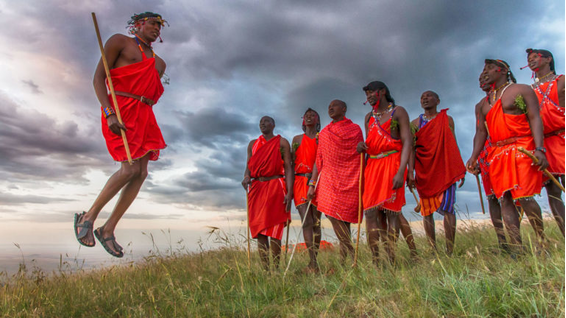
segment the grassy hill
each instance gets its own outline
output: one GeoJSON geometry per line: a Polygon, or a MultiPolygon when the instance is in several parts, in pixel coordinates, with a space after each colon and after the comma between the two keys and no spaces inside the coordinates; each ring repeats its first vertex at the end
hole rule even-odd
{"type": "MultiPolygon", "coordinates": [[[[398,243],[398,260],[394,267],[389,265],[384,260],[379,268],[371,263],[367,245],[360,244],[360,260],[356,269],[351,268],[351,263],[341,266],[337,249],[320,253],[321,274],[305,274],[303,270],[309,257],[304,252],[296,254],[289,272],[283,278],[284,263],[280,269],[265,273],[260,267],[257,252],[252,253],[251,266],[249,266],[245,246],[239,239],[217,231],[213,235],[226,246],[218,250],[192,254],[169,251],[165,253],[154,253],[141,262],[127,266],[106,268],[94,271],[75,271],[71,273],[63,269],[52,275],[47,275],[38,269],[30,271],[23,268],[18,275],[4,278],[5,282],[0,291],[0,314],[4,317],[295,317],[462,317],[468,316],[478,317],[564,317],[564,285],[565,277],[564,240],[552,220],[545,223],[550,242],[549,253],[536,254],[532,249],[533,233],[529,226],[523,226],[525,254],[516,258],[499,252],[492,227],[483,228],[472,226],[457,232],[455,253],[453,257],[434,253],[427,245],[424,237],[416,237],[420,256],[413,261],[403,240],[398,243]]],[[[438,235],[439,251],[444,245],[443,235],[438,235]]]]}

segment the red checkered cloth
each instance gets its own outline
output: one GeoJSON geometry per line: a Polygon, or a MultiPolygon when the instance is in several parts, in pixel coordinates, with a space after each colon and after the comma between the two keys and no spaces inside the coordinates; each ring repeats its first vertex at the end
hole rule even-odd
{"type": "Polygon", "coordinates": [[[360,166],[360,155],[356,152],[356,147],[359,142],[363,142],[363,136],[360,127],[349,119],[345,118],[337,123],[330,123],[319,133],[319,143],[316,160],[316,165],[320,175],[320,179],[317,188],[317,192],[318,210],[331,217],[350,223],[358,223],[359,186],[360,166]]]}

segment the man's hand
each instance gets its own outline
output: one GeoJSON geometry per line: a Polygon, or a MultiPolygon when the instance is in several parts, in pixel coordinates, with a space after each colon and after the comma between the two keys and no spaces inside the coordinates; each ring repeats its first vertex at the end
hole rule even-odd
{"type": "Polygon", "coordinates": [[[414,174],[410,172],[408,172],[407,177],[407,187],[411,188],[409,189],[414,189],[415,187],[415,181],[414,174]]]}
{"type": "Polygon", "coordinates": [[[109,129],[115,134],[119,136],[121,136],[121,130],[127,131],[127,128],[122,124],[120,124],[115,114],[112,114],[106,118],[109,129]]]}
{"type": "Polygon", "coordinates": [[[309,186],[307,194],[307,198],[309,201],[313,199],[315,196],[315,191],[314,187],[310,186],[309,186]]]}
{"type": "Polygon", "coordinates": [[[538,170],[541,171],[548,168],[548,162],[544,153],[538,150],[534,152],[534,156],[538,159],[538,163],[536,165],[540,166],[538,170]]]}
{"type": "Polygon", "coordinates": [[[248,186],[251,184],[251,180],[250,176],[245,176],[242,182],[241,183],[244,189],[247,191],[248,186]]]}
{"type": "Polygon", "coordinates": [[[403,173],[398,173],[394,176],[393,180],[392,185],[393,183],[393,188],[394,190],[400,188],[404,186],[404,177],[403,173]]]}
{"type": "Polygon", "coordinates": [[[290,212],[291,208],[291,205],[293,201],[293,193],[289,192],[285,195],[284,199],[285,209],[288,212],[290,212]]]}
{"type": "Polygon", "coordinates": [[[460,185],[459,183],[458,188],[460,188],[464,185],[465,181],[465,177],[460,180],[460,185]]]}
{"type": "Polygon", "coordinates": [[[477,175],[479,172],[479,168],[478,166],[477,159],[475,159],[471,158],[467,161],[466,166],[467,171],[475,175],[477,175]]]}
{"type": "Polygon", "coordinates": [[[367,151],[368,148],[365,142],[359,142],[356,148],[356,150],[358,153],[362,153],[367,151]]]}

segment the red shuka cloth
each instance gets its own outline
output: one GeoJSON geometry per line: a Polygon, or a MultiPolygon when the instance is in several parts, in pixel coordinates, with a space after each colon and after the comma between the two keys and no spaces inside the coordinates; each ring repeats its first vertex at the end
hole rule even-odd
{"type": "MultiPolygon", "coordinates": [[[[249,188],[248,203],[248,209],[249,225],[252,237],[255,239],[262,230],[287,222],[290,218],[290,214],[285,211],[284,199],[286,192],[285,178],[283,177],[265,181],[253,180],[249,188]]],[[[252,178],[269,177],[279,175],[284,175],[284,166],[280,150],[280,142],[281,136],[278,135],[267,141],[261,135],[257,140],[252,149],[252,155],[248,163],[248,167],[252,178]]]]}
{"type": "Polygon", "coordinates": [[[535,145],[528,120],[526,114],[515,115],[503,113],[501,97],[492,107],[486,116],[486,121],[492,144],[488,158],[489,166],[488,171],[490,180],[494,193],[498,199],[502,197],[506,191],[510,191],[512,198],[517,199],[525,197],[530,197],[536,194],[539,194],[542,186],[542,173],[538,170],[538,166],[532,165],[532,160],[527,156],[517,150],[518,147],[522,147],[532,152],[535,150],[535,145]],[[520,137],[515,141],[501,146],[497,146],[497,142],[503,141],[515,137],[520,137]]]}
{"type": "MultiPolygon", "coordinates": [[[[365,211],[375,208],[381,208],[396,212],[401,212],[402,208],[405,204],[405,191],[403,187],[393,190],[393,179],[400,167],[402,144],[401,140],[393,139],[390,134],[391,130],[391,118],[382,125],[372,116],[368,124],[369,128],[366,144],[368,148],[367,153],[370,156],[374,156],[391,151],[398,151],[381,158],[368,158],[367,164],[364,173],[363,207],[365,211]]],[[[404,181],[406,178],[407,170],[405,167],[405,174],[404,181]]]]}
{"type": "Polygon", "coordinates": [[[319,144],[316,157],[316,163],[317,169],[320,175],[320,179],[317,188],[317,194],[318,210],[331,217],[350,223],[358,223],[360,161],[360,155],[356,152],[356,147],[358,143],[363,141],[362,131],[358,125],[353,123],[350,119],[345,118],[338,122],[329,124],[319,133],[319,144]]]}
{"type": "MultiPolygon", "coordinates": [[[[312,173],[313,167],[315,162],[317,149],[318,146],[316,137],[311,139],[304,133],[301,142],[295,153],[295,174],[308,174],[312,173]]],[[[294,197],[295,207],[307,203],[308,181],[308,177],[295,175],[294,184],[294,197]]],[[[314,198],[310,204],[317,207],[317,203],[314,198]]]]}
{"type": "Polygon", "coordinates": [[[455,137],[449,125],[449,121],[446,108],[439,112],[435,118],[430,121],[415,133],[415,184],[420,196],[426,198],[438,196],[460,179],[464,178],[466,171],[455,137]]]}
{"type": "MultiPolygon", "coordinates": [[[[132,98],[121,96],[116,96],[122,120],[127,129],[126,136],[132,159],[136,160],[150,153],[150,160],[157,160],[159,156],[159,150],[164,149],[166,145],[159,127],[157,123],[151,106],[132,98]]],[[[125,92],[145,97],[157,102],[164,91],[159,75],[155,67],[155,58],[144,58],[143,61],[110,70],[112,81],[115,91],[125,92]]],[[[107,124],[106,118],[102,114],[102,132],[105,139],[109,153],[115,161],[128,161],[122,137],[111,132],[107,124]]],[[[110,105],[114,106],[111,95],[109,96],[110,105]]]]}
{"type": "MultiPolygon", "coordinates": [[[[547,150],[546,157],[549,164],[547,170],[555,175],[565,175],[565,135],[564,131],[565,127],[565,109],[559,106],[558,91],[558,79],[564,75],[560,75],[554,80],[539,85],[534,88],[540,103],[540,113],[544,126],[544,135],[545,133],[544,145],[547,150]]],[[[548,179],[544,175],[543,179],[548,179]]]]}

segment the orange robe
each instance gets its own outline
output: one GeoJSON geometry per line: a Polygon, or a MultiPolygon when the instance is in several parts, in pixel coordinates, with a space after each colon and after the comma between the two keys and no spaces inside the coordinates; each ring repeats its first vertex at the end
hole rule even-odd
{"type": "Polygon", "coordinates": [[[480,154],[478,158],[478,163],[481,174],[482,181],[485,193],[488,197],[494,195],[492,187],[489,176],[488,156],[491,150],[491,143],[489,137],[484,144],[484,148],[480,154]]]}
{"type": "MultiPolygon", "coordinates": [[[[138,100],[122,96],[116,96],[122,120],[127,129],[126,136],[132,159],[136,160],[149,153],[149,160],[157,160],[159,156],[159,151],[166,147],[161,131],[156,121],[152,107],[138,100]]],[[[114,90],[146,97],[157,102],[164,91],[158,72],[155,68],[155,58],[147,58],[143,54],[143,60],[139,62],[110,70],[114,90]]],[[[101,120],[102,131],[109,152],[115,161],[127,161],[127,156],[121,135],[114,134],[108,127],[106,119],[103,114],[101,120]]],[[[110,105],[114,106],[111,95],[109,96],[110,105]]]]}
{"type": "Polygon", "coordinates": [[[502,198],[505,192],[510,191],[512,198],[517,199],[527,197],[531,197],[536,194],[540,194],[542,183],[542,175],[537,166],[532,165],[532,160],[516,149],[522,147],[534,153],[535,144],[526,114],[515,115],[503,113],[501,97],[492,107],[486,116],[486,121],[493,146],[488,157],[489,167],[488,171],[493,191],[498,199],[502,198]]]}
{"type": "MultiPolygon", "coordinates": [[[[403,186],[397,189],[393,189],[393,179],[400,167],[402,144],[401,140],[392,138],[390,134],[392,117],[382,125],[372,115],[368,124],[368,135],[366,140],[368,159],[364,174],[364,182],[363,203],[364,211],[375,209],[383,209],[395,212],[400,212],[405,203],[405,192],[403,186]]],[[[406,180],[407,170],[405,166],[403,180],[406,180]]]]}
{"type": "Polygon", "coordinates": [[[248,200],[249,227],[253,238],[256,238],[260,234],[271,236],[272,232],[276,233],[273,237],[277,239],[281,239],[282,232],[282,224],[285,224],[290,219],[290,215],[285,209],[284,198],[286,194],[286,187],[284,175],[284,164],[281,157],[280,146],[281,135],[278,135],[266,141],[263,135],[259,137],[253,146],[251,156],[248,163],[248,168],[253,179],[249,189],[248,200]],[[261,177],[274,177],[275,175],[280,177],[265,181],[255,180],[261,177]],[[273,227],[281,228],[281,230],[271,231],[273,227]]]}
{"type": "MultiPolygon", "coordinates": [[[[544,145],[547,150],[546,157],[549,164],[547,170],[555,175],[565,175],[565,109],[559,106],[558,91],[558,80],[562,75],[553,80],[534,87],[534,90],[540,102],[540,113],[544,126],[544,145]]],[[[543,176],[547,181],[549,177],[543,176]]]]}
{"type": "MultiPolygon", "coordinates": [[[[304,133],[300,145],[295,152],[295,165],[294,196],[295,207],[303,204],[307,204],[308,200],[307,199],[308,185],[309,177],[298,175],[296,174],[312,174],[313,167],[315,162],[317,149],[318,147],[316,137],[311,139],[304,133]]],[[[311,205],[317,206],[316,200],[313,198],[311,205]]]]}
{"type": "Polygon", "coordinates": [[[336,219],[351,223],[358,223],[359,187],[360,165],[360,154],[357,153],[356,148],[357,144],[363,141],[362,131],[358,125],[353,123],[350,119],[345,118],[337,123],[331,122],[319,133],[319,144],[316,157],[316,164],[320,177],[316,192],[318,206],[318,210],[327,215],[336,219]]]}

